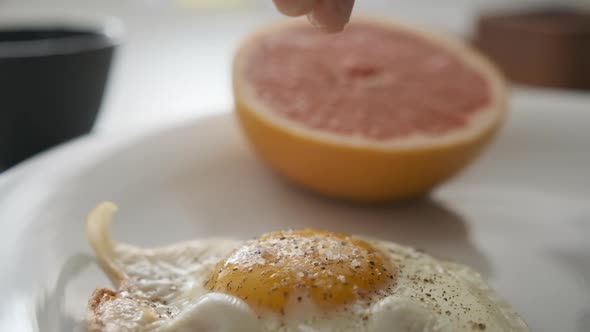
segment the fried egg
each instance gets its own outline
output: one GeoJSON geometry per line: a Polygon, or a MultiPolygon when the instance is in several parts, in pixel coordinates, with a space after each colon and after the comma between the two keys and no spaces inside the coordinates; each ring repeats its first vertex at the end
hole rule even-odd
{"type": "Polygon", "coordinates": [[[89,214],[87,228],[88,238],[100,265],[117,289],[100,288],[94,291],[88,303],[88,327],[91,332],[146,331],[169,332],[265,332],[269,331],[298,332],[322,331],[411,332],[490,331],[515,332],[528,331],[527,326],[514,310],[488,287],[478,273],[465,266],[437,259],[408,247],[380,240],[309,229],[272,232],[250,240],[208,238],[173,244],[167,247],[147,249],[113,241],[109,229],[116,207],[111,203],[102,203],[89,214]]]}

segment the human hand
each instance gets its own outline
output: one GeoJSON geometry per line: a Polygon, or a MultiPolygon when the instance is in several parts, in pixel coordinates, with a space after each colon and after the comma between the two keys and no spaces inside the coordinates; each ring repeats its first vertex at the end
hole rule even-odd
{"type": "Polygon", "coordinates": [[[278,10],[282,13],[288,16],[298,16],[307,15],[308,19],[315,27],[328,32],[340,32],[348,22],[354,5],[354,0],[273,0],[278,10]]]}

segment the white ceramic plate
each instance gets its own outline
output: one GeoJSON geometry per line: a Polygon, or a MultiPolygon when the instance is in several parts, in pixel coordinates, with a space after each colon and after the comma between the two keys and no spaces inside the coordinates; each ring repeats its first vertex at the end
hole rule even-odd
{"type": "Polygon", "coordinates": [[[154,245],[212,235],[246,237],[271,230],[307,226],[349,233],[365,234],[405,243],[472,266],[481,271],[490,282],[529,322],[533,331],[587,332],[590,325],[590,240],[590,108],[587,96],[560,96],[520,91],[516,96],[513,115],[502,133],[485,155],[462,175],[434,192],[429,200],[378,207],[354,206],[317,197],[282,182],[257,160],[242,138],[232,117],[228,114],[197,120],[167,129],[119,138],[85,138],[42,156],[0,177],[0,221],[2,228],[0,247],[0,331],[68,331],[81,329],[87,299],[94,287],[110,285],[91,258],[84,234],[85,216],[99,201],[112,200],[121,207],[114,228],[116,238],[142,245],[154,245]]]}

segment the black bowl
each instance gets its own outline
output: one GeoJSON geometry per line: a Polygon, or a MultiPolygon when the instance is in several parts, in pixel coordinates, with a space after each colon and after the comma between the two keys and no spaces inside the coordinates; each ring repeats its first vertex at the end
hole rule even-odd
{"type": "Polygon", "coordinates": [[[20,19],[0,23],[0,169],[11,166],[35,154],[63,142],[91,131],[100,108],[108,78],[112,61],[120,36],[120,25],[114,19],[62,18],[41,18],[32,19],[20,19]]]}

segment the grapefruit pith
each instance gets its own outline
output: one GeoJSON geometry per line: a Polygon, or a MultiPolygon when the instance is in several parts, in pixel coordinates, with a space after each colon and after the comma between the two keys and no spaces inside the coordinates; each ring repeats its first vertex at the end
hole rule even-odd
{"type": "Polygon", "coordinates": [[[466,166],[490,140],[501,123],[507,108],[507,88],[502,76],[487,60],[461,42],[413,27],[379,20],[362,19],[351,22],[343,32],[335,35],[322,33],[300,21],[276,25],[258,32],[244,41],[234,58],[233,79],[235,105],[242,128],[259,155],[278,172],[299,185],[329,196],[364,201],[383,201],[407,198],[425,193],[466,166]]]}

